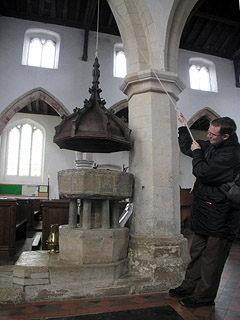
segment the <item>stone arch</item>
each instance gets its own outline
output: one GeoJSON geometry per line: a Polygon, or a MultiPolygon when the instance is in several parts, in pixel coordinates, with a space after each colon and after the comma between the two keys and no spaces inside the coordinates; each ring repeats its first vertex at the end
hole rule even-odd
{"type": "Polygon", "coordinates": [[[13,116],[18,112],[25,106],[30,102],[40,99],[44,101],[50,105],[59,115],[61,117],[64,115],[69,115],[70,113],[60,101],[46,90],[40,87],[38,87],[27,92],[18,98],[10,104],[1,112],[0,117],[0,134],[1,134],[4,128],[13,116]]]}
{"type": "Polygon", "coordinates": [[[177,72],[178,68],[178,55],[180,40],[184,26],[189,15],[192,10],[199,0],[187,0],[177,1],[175,0],[171,11],[168,23],[166,41],[165,48],[166,71],[177,72]]]}
{"type": "Polygon", "coordinates": [[[123,0],[120,4],[119,1],[113,0],[108,0],[108,3],[112,11],[119,29],[124,47],[125,52],[127,60],[127,74],[137,72],[141,70],[149,69],[148,63],[150,58],[149,57],[149,52],[147,39],[145,33],[143,20],[145,20],[143,16],[141,17],[140,13],[144,11],[145,7],[145,13],[149,11],[149,16],[151,16],[148,6],[147,2],[143,0],[137,4],[135,0],[131,1],[127,0],[123,0]]]}
{"type": "Polygon", "coordinates": [[[120,32],[127,60],[127,73],[129,74],[152,68],[159,69],[163,69],[163,62],[161,59],[160,48],[158,44],[158,39],[156,27],[148,1],[144,0],[139,1],[133,0],[124,0],[120,2],[116,0],[108,0],[109,5],[113,13],[120,32]]]}
{"type": "Polygon", "coordinates": [[[128,123],[128,103],[127,99],[122,99],[124,100],[119,101],[113,105],[109,108],[109,111],[111,111],[116,115],[121,118],[123,116],[126,120],[128,123]]]}
{"type": "Polygon", "coordinates": [[[208,121],[221,117],[215,111],[210,108],[206,107],[206,108],[200,110],[191,117],[188,122],[188,126],[191,127],[196,121],[205,116],[210,120],[208,121]]]}
{"type": "Polygon", "coordinates": [[[164,70],[166,71],[177,72],[178,62],[178,53],[181,34],[187,19],[194,6],[199,0],[174,0],[172,7],[169,12],[169,16],[166,21],[166,15],[168,15],[169,5],[163,3],[144,0],[139,1],[135,0],[123,0],[120,2],[116,0],[108,0],[109,5],[113,13],[121,35],[127,59],[127,73],[129,74],[148,69],[164,70]],[[165,19],[166,25],[163,24],[165,19]]]}
{"type": "Polygon", "coordinates": [[[195,114],[188,122],[189,127],[194,138],[195,139],[206,140],[208,132],[210,121],[219,117],[219,115],[211,109],[207,107],[203,109],[202,109],[195,114]]]}

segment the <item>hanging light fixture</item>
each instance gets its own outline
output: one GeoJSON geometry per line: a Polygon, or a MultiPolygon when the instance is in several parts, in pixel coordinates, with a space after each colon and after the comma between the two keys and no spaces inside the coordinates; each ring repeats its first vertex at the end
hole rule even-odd
{"type": "Polygon", "coordinates": [[[98,45],[99,23],[100,1],[98,0],[97,25],[96,50],[92,74],[93,79],[92,86],[89,90],[90,96],[89,100],[85,99],[83,108],[75,108],[71,115],[63,117],[62,121],[59,125],[55,127],[56,132],[54,138],[54,142],[62,149],[66,149],[83,152],[108,153],[127,150],[131,150],[130,133],[131,131],[128,127],[125,119],[120,119],[105,107],[106,101],[100,98],[100,93],[103,91],[99,88],[100,66],[98,60],[98,45]]]}

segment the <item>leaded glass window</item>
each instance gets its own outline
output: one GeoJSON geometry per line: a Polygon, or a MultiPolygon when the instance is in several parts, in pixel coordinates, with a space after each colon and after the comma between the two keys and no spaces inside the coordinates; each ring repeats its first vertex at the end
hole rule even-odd
{"type": "Polygon", "coordinates": [[[12,128],[9,132],[8,137],[6,176],[36,177],[40,177],[42,172],[42,166],[43,140],[44,136],[42,130],[33,124],[27,123],[21,123],[12,128]]]}

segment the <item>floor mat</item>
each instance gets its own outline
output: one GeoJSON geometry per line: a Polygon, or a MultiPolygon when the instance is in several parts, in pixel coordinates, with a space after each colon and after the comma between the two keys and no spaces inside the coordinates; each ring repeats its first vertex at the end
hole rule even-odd
{"type": "Polygon", "coordinates": [[[50,320],[124,320],[122,319],[132,320],[184,320],[172,307],[168,306],[157,307],[140,309],[134,309],[130,310],[118,311],[103,313],[83,315],[62,317],[52,318],[43,318],[50,320]]]}

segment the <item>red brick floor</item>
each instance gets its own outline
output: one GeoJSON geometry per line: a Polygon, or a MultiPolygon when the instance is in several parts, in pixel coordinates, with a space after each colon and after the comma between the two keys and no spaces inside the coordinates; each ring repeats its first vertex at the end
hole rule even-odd
{"type": "Polygon", "coordinates": [[[234,243],[229,257],[225,266],[215,306],[205,307],[195,309],[185,308],[175,299],[171,297],[166,293],[147,294],[132,296],[125,296],[94,299],[85,299],[64,301],[28,303],[13,305],[0,305],[0,320],[15,319],[46,319],[50,317],[58,319],[63,317],[70,316],[126,310],[170,305],[180,316],[186,320],[192,320],[196,319],[207,320],[240,320],[240,241],[238,238],[234,243]]]}

